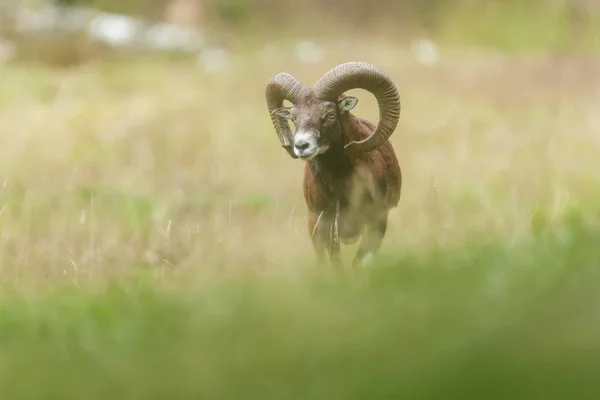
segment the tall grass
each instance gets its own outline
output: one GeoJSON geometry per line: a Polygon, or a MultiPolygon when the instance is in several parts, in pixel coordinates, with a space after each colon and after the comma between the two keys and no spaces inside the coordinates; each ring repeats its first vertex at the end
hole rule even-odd
{"type": "MultiPolygon", "coordinates": [[[[68,279],[78,282],[120,278],[139,268],[186,274],[255,273],[285,269],[295,271],[294,262],[313,259],[301,189],[303,164],[290,159],[279,147],[264,105],[264,83],[277,72],[288,71],[309,84],[332,65],[352,59],[369,60],[390,72],[401,91],[403,109],[400,124],[392,139],[405,175],[400,205],[392,214],[383,252],[402,252],[428,241],[444,246],[484,232],[491,238],[508,237],[517,242],[529,237],[534,214],[552,222],[567,207],[591,204],[599,193],[595,102],[597,62],[586,59],[521,58],[443,53],[441,65],[423,69],[398,48],[383,44],[334,42],[327,44],[327,58],[318,64],[300,66],[293,58],[293,50],[283,46],[234,54],[229,69],[214,74],[183,62],[109,62],[68,70],[12,66],[4,67],[0,106],[0,205],[2,281],[20,284],[68,279]]],[[[376,101],[369,95],[356,90],[361,99],[356,114],[376,121],[376,101]]]]}

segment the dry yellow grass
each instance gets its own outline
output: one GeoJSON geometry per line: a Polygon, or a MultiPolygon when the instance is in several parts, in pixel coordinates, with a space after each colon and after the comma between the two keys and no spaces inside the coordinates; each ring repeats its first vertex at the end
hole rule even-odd
{"type": "MultiPolygon", "coordinates": [[[[600,193],[597,172],[600,168],[600,118],[596,112],[600,90],[597,60],[549,57],[511,58],[498,53],[442,53],[441,64],[428,69],[415,64],[405,51],[390,44],[366,41],[350,45],[335,41],[326,46],[326,58],[320,63],[305,66],[294,60],[291,48],[282,44],[233,54],[229,69],[215,74],[185,63],[149,61],[93,64],[72,70],[52,71],[39,67],[7,66],[0,69],[0,252],[0,280],[24,288],[64,280],[82,283],[122,279],[141,269],[152,269],[159,278],[170,274],[194,283],[215,274],[297,273],[315,260],[307,231],[301,185],[303,166],[281,150],[264,105],[264,84],[277,72],[286,71],[309,84],[337,63],[361,59],[381,66],[394,78],[400,90],[403,107],[400,124],[392,138],[405,177],[400,205],[391,215],[383,252],[393,254],[434,242],[442,246],[479,234],[525,240],[530,233],[531,217],[537,212],[552,220],[568,205],[584,204],[600,193]]],[[[368,94],[357,92],[360,101],[355,114],[374,120],[377,115],[375,101],[368,94]]],[[[354,246],[343,249],[346,262],[352,256],[354,246]]]]}

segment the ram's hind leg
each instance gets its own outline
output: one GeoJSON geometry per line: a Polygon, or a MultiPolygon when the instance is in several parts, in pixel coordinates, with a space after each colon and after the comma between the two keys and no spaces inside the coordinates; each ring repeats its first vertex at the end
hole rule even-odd
{"type": "Polygon", "coordinates": [[[353,260],[352,266],[357,267],[361,265],[369,264],[381,246],[387,230],[388,216],[388,211],[380,214],[375,218],[368,221],[365,227],[364,233],[360,241],[357,252],[353,260]]]}

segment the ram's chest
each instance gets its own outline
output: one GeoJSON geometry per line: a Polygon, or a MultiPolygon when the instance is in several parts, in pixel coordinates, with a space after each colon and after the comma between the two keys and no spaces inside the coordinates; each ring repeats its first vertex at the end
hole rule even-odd
{"type": "Polygon", "coordinates": [[[371,205],[371,197],[367,186],[364,179],[359,175],[355,169],[350,169],[337,173],[328,170],[314,171],[308,168],[305,172],[304,187],[304,194],[306,202],[309,208],[315,212],[326,211],[334,211],[339,200],[340,212],[345,215],[352,213],[361,212],[362,209],[371,205]]]}

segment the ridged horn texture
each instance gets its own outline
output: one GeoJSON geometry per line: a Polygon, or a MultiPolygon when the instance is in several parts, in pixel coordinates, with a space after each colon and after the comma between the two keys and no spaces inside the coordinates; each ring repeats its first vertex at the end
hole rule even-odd
{"type": "Polygon", "coordinates": [[[361,141],[350,142],[345,147],[347,151],[356,153],[363,152],[368,152],[380,146],[393,134],[398,122],[401,108],[398,90],[389,76],[377,66],[363,62],[348,62],[334,67],[322,76],[314,86],[315,95],[319,98],[334,101],[344,92],[354,89],[363,89],[372,93],[378,102],[379,110],[379,121],[373,133],[367,138],[361,141]]]}
{"type": "Polygon", "coordinates": [[[281,144],[292,158],[297,158],[293,151],[293,138],[288,121],[280,116],[273,114],[273,110],[282,107],[284,100],[288,100],[295,105],[302,97],[306,95],[309,89],[290,74],[286,73],[279,73],[269,81],[266,87],[266,100],[270,116],[274,127],[281,144]]]}

